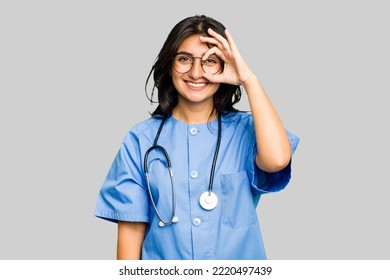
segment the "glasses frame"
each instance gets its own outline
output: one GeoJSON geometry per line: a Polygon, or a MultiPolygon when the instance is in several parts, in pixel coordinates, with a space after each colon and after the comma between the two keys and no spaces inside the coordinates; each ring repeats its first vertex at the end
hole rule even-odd
{"type": "Polygon", "coordinates": [[[203,72],[206,73],[214,75],[214,74],[218,73],[222,68],[223,71],[224,67],[224,62],[222,59],[215,55],[216,58],[221,62],[221,66],[217,71],[213,73],[209,73],[204,70],[203,66],[203,62],[202,57],[196,57],[190,54],[191,53],[182,52],[178,52],[180,53],[176,53],[172,58],[173,61],[172,66],[175,71],[181,74],[185,74],[191,71],[193,67],[194,62],[196,58],[199,58],[201,62],[201,67],[203,72]],[[182,72],[178,71],[175,67],[175,58],[179,55],[184,55],[192,58],[191,66],[188,71],[184,72],[182,72]]]}

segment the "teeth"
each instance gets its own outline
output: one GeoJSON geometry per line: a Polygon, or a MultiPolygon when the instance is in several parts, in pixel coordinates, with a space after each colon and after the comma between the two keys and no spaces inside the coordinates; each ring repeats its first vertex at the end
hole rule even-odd
{"type": "Polygon", "coordinates": [[[207,84],[203,83],[194,83],[188,82],[189,85],[193,87],[199,87],[197,88],[203,87],[207,84]]]}

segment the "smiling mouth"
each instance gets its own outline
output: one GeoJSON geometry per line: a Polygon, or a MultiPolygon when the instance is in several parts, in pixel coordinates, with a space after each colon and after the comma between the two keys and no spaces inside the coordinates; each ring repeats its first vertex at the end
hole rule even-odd
{"type": "Polygon", "coordinates": [[[206,83],[199,83],[187,82],[188,85],[195,88],[201,88],[206,86],[208,84],[206,83]]]}

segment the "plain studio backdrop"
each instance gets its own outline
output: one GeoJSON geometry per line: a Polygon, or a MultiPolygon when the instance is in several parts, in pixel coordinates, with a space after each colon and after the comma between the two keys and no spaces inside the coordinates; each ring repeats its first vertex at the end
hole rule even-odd
{"type": "MultiPolygon", "coordinates": [[[[287,129],[300,137],[301,141],[293,159],[293,175],[290,183],[284,191],[262,197],[258,212],[269,259],[390,259],[389,146],[389,34],[390,19],[386,1],[187,1],[69,1],[0,1],[0,120],[1,124],[0,151],[0,216],[1,220],[0,245],[0,259],[114,259],[116,247],[116,225],[93,217],[98,192],[124,136],[132,126],[148,117],[154,106],[149,103],[144,94],[144,82],[157,55],[171,28],[181,19],[198,14],[206,14],[222,22],[231,32],[242,54],[262,82],[287,129]]],[[[249,110],[245,94],[238,109],[249,110]]]]}

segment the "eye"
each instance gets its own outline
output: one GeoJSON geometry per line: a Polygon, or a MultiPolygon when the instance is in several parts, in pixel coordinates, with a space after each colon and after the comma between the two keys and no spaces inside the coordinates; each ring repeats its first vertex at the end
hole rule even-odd
{"type": "Polygon", "coordinates": [[[190,56],[186,55],[177,55],[176,60],[181,63],[186,64],[188,64],[192,63],[192,58],[190,56]]]}
{"type": "Polygon", "coordinates": [[[214,56],[212,56],[208,57],[205,61],[204,59],[203,63],[208,66],[216,65],[220,63],[220,59],[219,61],[218,57],[214,56]]]}

